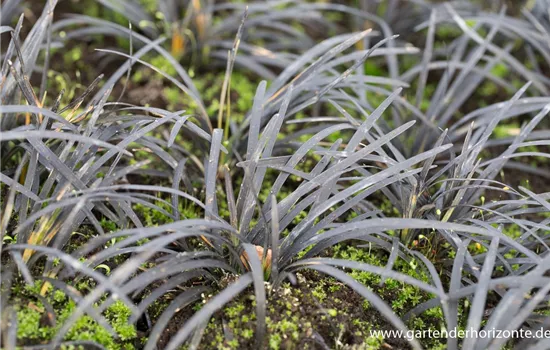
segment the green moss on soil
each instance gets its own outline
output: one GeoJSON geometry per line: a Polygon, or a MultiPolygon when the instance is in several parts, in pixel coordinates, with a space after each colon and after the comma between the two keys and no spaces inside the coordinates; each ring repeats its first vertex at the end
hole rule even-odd
{"type": "MultiPolygon", "coordinates": [[[[334,279],[312,271],[305,271],[297,274],[298,285],[283,284],[281,288],[270,292],[268,296],[266,325],[267,335],[264,343],[259,347],[273,349],[318,349],[317,339],[322,339],[329,348],[362,349],[376,349],[391,346],[395,348],[404,348],[408,346],[404,339],[384,339],[371,336],[371,331],[394,329],[372,306],[350,288],[334,279]]],[[[254,292],[250,287],[213,316],[208,325],[199,349],[253,349],[260,345],[255,344],[256,322],[254,292]]],[[[366,272],[350,270],[349,274],[372,290],[390,305],[398,315],[402,316],[409,310],[433,297],[415,287],[390,279],[385,280],[383,284],[379,276],[366,272]]],[[[334,258],[348,259],[378,266],[385,266],[388,255],[346,245],[338,245],[331,250],[334,258]]],[[[411,320],[407,325],[414,330],[441,329],[444,324],[444,318],[440,308],[434,308],[411,320]]],[[[398,260],[393,269],[427,282],[429,277],[418,265],[398,260]]],[[[166,344],[170,338],[185,322],[194,310],[183,310],[171,320],[170,331],[161,338],[159,346],[166,344]]],[[[427,348],[444,348],[445,339],[426,339],[422,341],[427,348]]],[[[198,309],[203,304],[200,302],[190,309],[198,309]]],[[[463,307],[459,306],[459,312],[461,316],[463,307]]]]}
{"type": "MultiPolygon", "coordinates": [[[[50,291],[46,296],[46,300],[53,308],[55,315],[50,314],[39,300],[34,296],[38,294],[41,286],[37,284],[33,286],[21,288],[15,293],[16,297],[11,302],[16,312],[18,325],[17,338],[19,345],[35,345],[44,344],[53,339],[58,331],[76,309],[76,304],[74,300],[68,297],[61,290],[50,291]]],[[[128,323],[128,319],[131,310],[119,300],[109,306],[103,314],[105,318],[114,331],[115,335],[110,334],[108,330],[96,322],[92,317],[85,315],[79,318],[64,337],[64,341],[94,341],[108,349],[119,350],[126,350],[135,349],[137,338],[137,332],[135,326],[128,323]]]]}

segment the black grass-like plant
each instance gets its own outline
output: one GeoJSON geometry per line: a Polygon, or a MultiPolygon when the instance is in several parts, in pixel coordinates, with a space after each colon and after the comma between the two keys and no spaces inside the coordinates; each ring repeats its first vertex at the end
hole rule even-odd
{"type": "MultiPolygon", "coordinates": [[[[274,79],[278,71],[289,65],[300,54],[313,46],[320,39],[333,35],[372,28],[380,31],[385,38],[397,33],[410,40],[417,30],[426,26],[432,12],[438,13],[437,22],[444,21],[449,17],[446,5],[435,1],[418,0],[358,1],[357,7],[329,2],[310,2],[299,0],[294,1],[237,3],[221,1],[197,0],[180,2],[174,1],[159,1],[154,10],[143,2],[135,0],[97,0],[100,4],[124,17],[140,35],[133,37],[127,27],[115,25],[111,22],[83,15],[77,15],[57,22],[54,26],[54,33],[62,33],[65,40],[96,35],[108,35],[136,41],[137,46],[146,45],[146,39],[155,40],[161,35],[169,39],[169,51],[175,59],[191,57],[192,65],[196,66],[210,57],[215,60],[208,65],[224,64],[240,24],[242,12],[246,9],[250,14],[245,26],[255,30],[246,31],[236,63],[240,68],[254,72],[263,78],[274,79]],[[327,15],[337,15],[340,23],[326,19],[327,15]],[[405,12],[408,16],[399,16],[405,12]]],[[[507,16],[500,34],[521,38],[534,46],[526,46],[527,50],[547,50],[540,38],[547,29],[548,18],[540,9],[545,7],[545,0],[540,0],[529,4],[529,9],[524,8],[522,12],[524,19],[507,16]]],[[[457,13],[479,21],[478,26],[484,23],[494,23],[499,19],[492,13],[481,12],[479,4],[474,0],[454,3],[457,13]]],[[[390,54],[386,57],[390,77],[397,78],[396,56],[390,54]]],[[[482,40],[470,30],[469,35],[480,45],[482,40]]],[[[366,42],[358,42],[357,47],[369,46],[366,42]]],[[[488,51],[492,52],[499,49],[489,45],[488,51]]],[[[492,5],[500,8],[506,1],[492,5]]],[[[510,57],[503,53],[505,61],[510,57]]]]}
{"type": "MultiPolygon", "coordinates": [[[[248,14],[239,54],[234,61],[240,69],[253,72],[262,78],[272,80],[304,52],[312,47],[319,41],[340,34],[372,28],[379,31],[383,37],[392,37],[397,31],[406,37],[414,31],[414,27],[428,18],[431,10],[441,6],[424,0],[407,1],[393,0],[385,2],[359,1],[357,7],[329,2],[310,2],[301,0],[283,1],[258,1],[246,3],[237,3],[229,1],[196,0],[188,1],[159,1],[154,10],[146,3],[136,0],[97,0],[101,5],[126,19],[130,27],[81,14],[77,14],[54,23],[53,30],[57,40],[66,41],[97,36],[110,36],[132,41],[138,48],[160,37],[167,37],[166,50],[154,49],[170,61],[184,59],[190,62],[191,69],[200,69],[201,64],[208,63],[208,67],[223,67],[228,59],[228,51],[232,49],[234,39],[240,26],[242,13],[246,10],[248,14]],[[400,17],[398,13],[408,13],[407,19],[400,17]],[[328,20],[331,15],[336,16],[338,20],[328,20]],[[170,52],[170,58],[165,57],[165,52],[170,52]]],[[[395,79],[397,72],[395,55],[385,55],[391,77],[395,79]]],[[[368,47],[370,38],[365,38],[355,46],[362,48],[368,47]]],[[[464,10],[472,9],[471,5],[465,4],[464,10]]]]}
{"type": "Polygon", "coordinates": [[[4,33],[4,30],[8,30],[7,26],[8,27],[15,16],[21,13],[21,6],[22,0],[5,0],[0,6],[0,24],[5,27],[0,32],[4,33]]]}
{"type": "MultiPolygon", "coordinates": [[[[549,145],[548,132],[539,126],[550,110],[546,78],[526,68],[509,53],[491,44],[500,27],[514,24],[500,13],[497,24],[483,17],[489,24],[488,37],[477,43],[476,33],[451,6],[441,18],[452,19],[465,33],[452,43],[451,60],[432,62],[434,30],[440,14],[432,11],[426,43],[418,64],[402,74],[399,57],[412,57],[420,51],[392,36],[376,42],[372,30],[329,38],[308,50],[269,82],[259,83],[251,111],[241,123],[218,116],[222,128],[214,128],[203,107],[195,115],[108,101],[115,82],[137,63],[159,70],[139,57],[152,49],[170,57],[158,40],[144,40],[145,46],[132,55],[103,50],[129,60],[100,87],[101,77],[78,98],[62,107],[56,98],[51,106],[44,106],[45,79],[38,96],[29,81],[42,43],[50,43],[52,2],[22,45],[18,42],[21,20],[5,55],[1,89],[2,212],[1,233],[17,242],[2,245],[3,292],[2,311],[3,347],[15,349],[17,320],[9,303],[10,284],[19,274],[29,285],[41,280],[44,293],[51,286],[68,294],[78,305],[47,346],[52,349],[63,344],[66,333],[84,313],[112,332],[102,313],[118,299],[127,304],[131,312],[129,323],[139,322],[160,296],[179,290],[148,332],[145,349],[153,349],[176,313],[202,302],[164,348],[176,349],[185,342],[196,348],[211,317],[239,294],[253,289],[256,305],[256,348],[262,348],[265,337],[267,300],[271,292],[306,269],[336,278],[366,299],[396,329],[407,331],[407,320],[435,307],[441,307],[447,331],[465,322],[469,330],[507,330],[548,328],[549,318],[543,314],[548,304],[548,218],[550,194],[507,185],[498,177],[506,166],[529,170],[527,164],[509,160],[529,156],[549,156],[544,151],[524,152],[525,147],[549,145]],[[348,275],[351,270],[361,270],[420,288],[431,297],[400,318],[378,294],[348,275]],[[527,82],[507,100],[471,111],[461,118],[459,113],[482,80],[492,78],[491,68],[498,63],[510,65],[527,82]],[[326,256],[327,249],[342,242],[387,252],[389,263],[384,267],[326,256]],[[509,117],[528,115],[528,120],[513,138],[492,139],[495,128],[509,117]],[[169,216],[173,222],[146,228],[132,207],[137,203],[169,216]],[[446,69],[426,112],[419,108],[431,70],[426,67],[446,69]],[[359,67],[377,57],[396,64],[390,78],[367,75],[359,67]],[[397,260],[414,261],[431,277],[427,282],[394,270],[397,260]],[[73,252],[65,250],[73,232],[86,225],[97,233],[73,252]],[[170,180],[171,186],[129,182],[132,174],[170,180]],[[70,287],[75,280],[94,280],[92,291],[84,295],[70,287]],[[180,209],[183,202],[194,204],[201,217],[192,219],[183,218],[180,209]],[[102,229],[100,217],[119,223],[119,229],[109,233],[102,229]],[[381,198],[388,199],[398,214],[387,213],[375,203],[381,198]],[[518,238],[507,237],[503,229],[515,224],[521,232],[518,238]],[[137,150],[147,150],[152,160],[134,160],[137,150]],[[358,42],[377,43],[355,51],[349,50],[358,42]],[[483,201],[489,193],[503,193],[505,198],[483,201]],[[463,316],[457,311],[466,299],[471,304],[463,316]],[[402,93],[417,86],[411,103],[402,93]],[[178,136],[193,143],[193,150],[180,145],[178,136]],[[99,266],[111,266],[108,274],[100,273],[99,266]],[[503,145],[504,151],[482,152],[503,145]],[[296,223],[295,219],[304,211],[306,216],[296,223]]],[[[499,349],[509,338],[470,338],[460,341],[448,337],[448,349],[499,349]]],[[[172,58],[180,78],[172,78],[158,71],[201,106],[205,106],[185,70],[172,58]]],[[[243,26],[241,19],[236,39],[231,44],[225,87],[235,63],[243,26]]],[[[517,347],[547,347],[547,340],[524,339],[517,347]]],[[[423,347],[418,339],[409,340],[414,349],[423,347]]]]}

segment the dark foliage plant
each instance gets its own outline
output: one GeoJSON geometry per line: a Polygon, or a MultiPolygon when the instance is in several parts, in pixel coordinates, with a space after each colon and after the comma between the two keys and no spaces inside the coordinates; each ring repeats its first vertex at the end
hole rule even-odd
{"type": "MultiPolygon", "coordinates": [[[[20,277],[28,285],[41,285],[40,298],[51,288],[64,291],[77,305],[45,348],[55,349],[62,344],[92,346],[87,342],[66,342],[64,337],[83,314],[112,332],[104,312],[118,300],[129,306],[131,325],[147,317],[156,301],[168,293],[178,292],[148,331],[145,349],[154,349],[173,317],[183,309],[193,312],[164,348],[177,349],[184,343],[196,348],[212,316],[244,291],[255,294],[255,348],[264,346],[268,295],[287,281],[295,283],[297,274],[309,269],[334,278],[365,298],[394,328],[407,331],[407,321],[433,308],[440,307],[447,331],[462,325],[471,330],[547,329],[550,281],[547,275],[550,194],[506,184],[501,175],[510,169],[548,178],[548,174],[524,161],[526,157],[548,158],[549,134],[544,119],[550,110],[549,79],[544,73],[550,66],[548,22],[524,10],[525,19],[444,5],[434,6],[418,1],[422,45],[412,46],[389,29],[397,15],[388,10],[381,19],[367,12],[368,4],[358,10],[330,3],[292,3],[279,9],[267,2],[249,5],[211,4],[205,14],[191,1],[188,23],[215,20],[218,11],[230,13],[204,39],[227,64],[224,86],[227,90],[236,62],[270,79],[258,85],[251,109],[243,120],[233,120],[220,109],[218,128],[213,126],[200,94],[186,70],[165,48],[156,28],[142,25],[149,15],[132,1],[103,1],[99,2],[126,14],[139,31],[81,15],[52,22],[57,1],[49,1],[24,41],[20,41],[22,16],[15,27],[0,27],[13,35],[2,55],[0,90],[0,130],[2,215],[0,223],[2,242],[2,348],[16,349],[18,320],[10,301],[12,287],[20,277]],[[141,42],[131,54],[109,49],[100,52],[127,60],[108,77],[99,76],[80,96],[62,106],[63,92],[51,91],[47,73],[51,47],[59,44],[56,34],[62,27],[88,25],[66,34],[65,41],[84,34],[124,34],[141,42]],[[114,91],[117,82],[137,64],[156,71],[199,106],[194,113],[124,103],[114,91]],[[316,43],[283,21],[295,21],[298,9],[335,10],[369,18],[383,28],[336,35],[316,43]],[[430,298],[400,317],[383,298],[347,274],[352,270],[363,271],[419,288],[430,298]],[[330,257],[326,251],[342,242],[388,253],[386,267],[330,257]],[[470,106],[483,82],[498,85],[501,99],[484,106],[470,106]],[[148,227],[135,210],[136,203],[167,216],[172,222],[148,227]],[[415,262],[430,278],[426,282],[393,269],[397,261],[415,262]],[[174,66],[177,77],[170,76],[142,58],[155,50],[174,66]],[[525,121],[515,134],[495,139],[495,129],[507,121],[521,116],[525,121]],[[437,27],[450,24],[458,33],[443,47],[436,45],[437,27]],[[365,61],[384,64],[389,77],[365,73],[365,61]],[[95,233],[72,250],[68,243],[85,227],[95,233]],[[265,60],[257,47],[242,41],[245,35],[274,54],[265,60]],[[73,284],[82,280],[92,281],[89,293],[76,291],[73,284]],[[181,207],[192,205],[199,217],[187,218],[181,207]],[[119,225],[110,233],[103,229],[102,218],[119,225]],[[505,235],[505,227],[518,226],[517,238],[505,235]],[[269,30],[288,32],[271,43],[269,30]],[[377,204],[381,199],[391,202],[392,214],[377,204]],[[504,65],[510,73],[500,77],[493,68],[504,65]],[[282,43],[300,43],[300,53],[282,43]],[[463,315],[458,312],[466,300],[470,305],[463,315]],[[520,40],[522,49],[515,48],[511,40],[520,40]],[[278,69],[264,71],[266,63],[278,69]],[[426,87],[436,80],[434,92],[426,87]]],[[[447,338],[448,349],[500,349],[509,338],[447,338]]],[[[519,339],[518,348],[547,348],[549,339],[519,339]]],[[[166,0],[160,8],[168,27],[179,21],[166,0]]],[[[409,340],[412,348],[423,348],[420,339],[409,340]]],[[[331,26],[321,15],[315,22],[331,26]]]]}
{"type": "Polygon", "coordinates": [[[163,55],[170,51],[170,60],[188,60],[193,69],[207,60],[209,67],[224,65],[228,58],[227,52],[232,49],[233,41],[241,22],[242,13],[247,9],[249,15],[245,25],[255,29],[247,32],[246,42],[240,44],[240,54],[235,61],[236,65],[269,79],[275,78],[275,72],[290,64],[295,55],[314,45],[316,36],[320,36],[327,32],[335,32],[336,25],[322,16],[321,7],[301,2],[260,2],[248,4],[229,2],[201,1],[160,1],[153,11],[147,2],[135,1],[102,0],[97,3],[125,18],[136,33],[131,38],[129,28],[98,18],[82,15],[78,15],[56,22],[53,29],[55,33],[63,32],[65,40],[93,36],[98,34],[133,40],[138,48],[164,35],[167,39],[166,51],[158,52],[163,55]]]}
{"type": "MultiPolygon", "coordinates": [[[[407,39],[420,27],[428,22],[431,11],[441,15],[441,22],[449,15],[444,5],[436,1],[418,0],[411,1],[395,0],[383,2],[363,0],[357,2],[357,7],[330,2],[286,1],[261,1],[246,3],[205,0],[181,1],[160,1],[151,9],[153,2],[136,0],[96,0],[99,4],[125,18],[137,35],[131,36],[128,28],[108,21],[84,15],[77,15],[61,20],[54,24],[53,33],[64,34],[60,41],[102,35],[132,40],[140,47],[162,35],[168,39],[167,47],[172,59],[189,58],[193,70],[206,60],[211,67],[219,64],[224,65],[241,21],[241,15],[246,8],[250,16],[244,26],[255,30],[246,30],[245,39],[240,48],[240,53],[235,62],[240,68],[251,71],[265,79],[274,79],[277,72],[290,64],[297,56],[313,46],[317,40],[344,33],[372,28],[380,31],[384,38],[397,34],[407,39]],[[337,21],[326,19],[332,15],[337,21]],[[405,12],[407,16],[398,16],[405,12]]],[[[536,31],[547,26],[548,20],[540,9],[545,7],[544,1],[538,0],[523,10],[527,20],[505,17],[507,23],[499,33],[509,38],[518,36],[530,43],[539,40],[541,34],[536,31]],[[530,27],[535,31],[522,31],[530,27]]],[[[467,19],[475,18],[479,26],[488,23],[496,23],[494,14],[480,12],[480,6],[475,0],[455,3],[456,11],[467,19]]],[[[397,78],[398,69],[395,55],[386,55],[390,77],[397,78]]],[[[545,45],[533,44],[535,50],[547,50],[545,45]]],[[[357,47],[367,47],[369,39],[358,43],[357,47]]],[[[496,1],[491,6],[503,5],[502,1],[496,1]]]]}
{"type": "Polygon", "coordinates": [[[13,19],[15,15],[21,11],[21,0],[7,0],[1,4],[1,10],[2,12],[0,16],[1,22],[3,25],[7,24],[13,19]]]}

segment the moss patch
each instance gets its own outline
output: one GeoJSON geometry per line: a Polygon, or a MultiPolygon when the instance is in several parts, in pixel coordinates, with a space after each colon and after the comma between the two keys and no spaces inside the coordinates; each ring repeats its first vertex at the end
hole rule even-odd
{"type": "MultiPolygon", "coordinates": [[[[263,344],[256,344],[256,320],[254,291],[250,288],[229,303],[211,319],[198,349],[315,349],[325,346],[329,348],[362,349],[376,349],[390,346],[394,348],[409,348],[405,339],[385,339],[371,335],[371,331],[395,329],[376,309],[350,288],[334,279],[313,271],[306,271],[297,274],[297,285],[285,283],[279,289],[268,292],[267,316],[266,323],[267,333],[263,344]]],[[[349,274],[372,290],[391,306],[398,315],[402,316],[409,310],[433,297],[415,287],[388,278],[383,283],[378,275],[349,269],[349,274]]],[[[331,255],[336,258],[353,260],[377,266],[386,266],[387,254],[347,245],[339,245],[332,248],[331,255]]],[[[440,308],[433,308],[410,320],[407,327],[414,330],[441,329],[444,324],[444,319],[440,308]]],[[[164,334],[158,345],[161,349],[193,313],[203,305],[199,302],[195,306],[176,314],[170,323],[169,331],[164,334]]],[[[429,277],[419,266],[399,260],[394,266],[394,270],[428,282],[429,277]]],[[[444,348],[445,339],[424,339],[422,344],[428,348],[444,348]]],[[[461,306],[459,312],[463,315],[461,306]]]]}
{"type": "MultiPolygon", "coordinates": [[[[306,272],[298,275],[298,285],[285,284],[268,295],[266,326],[267,334],[263,344],[255,344],[256,322],[255,301],[251,290],[231,302],[213,317],[207,327],[199,349],[317,349],[322,343],[330,349],[345,346],[354,346],[358,348],[379,348],[385,344],[384,339],[371,336],[370,330],[393,329],[376,311],[368,308],[358,308],[363,299],[350,289],[329,278],[324,277],[314,272],[306,272]],[[318,285],[327,290],[326,294],[320,297],[318,285]]],[[[391,346],[406,347],[404,342],[389,340],[391,346]]]]}
{"type": "MultiPolygon", "coordinates": [[[[68,297],[61,290],[50,291],[44,300],[52,306],[54,314],[49,313],[43,303],[34,297],[38,293],[40,286],[26,287],[15,295],[18,295],[12,302],[17,315],[18,328],[17,337],[19,345],[35,345],[44,344],[53,339],[59,330],[72,314],[77,306],[74,300],[68,297]]],[[[113,335],[93,318],[87,315],[80,317],[70,329],[63,339],[67,341],[92,341],[102,345],[107,349],[119,350],[126,349],[134,349],[137,338],[137,332],[135,326],[128,323],[128,318],[130,314],[130,310],[123,302],[117,301],[106,309],[103,315],[116,334],[113,335]]]]}

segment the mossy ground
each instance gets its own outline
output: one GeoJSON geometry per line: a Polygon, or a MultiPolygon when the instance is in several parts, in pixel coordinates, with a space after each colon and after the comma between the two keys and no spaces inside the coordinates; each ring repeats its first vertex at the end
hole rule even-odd
{"type": "MultiPolygon", "coordinates": [[[[324,347],[350,349],[407,348],[406,341],[402,339],[385,339],[373,336],[370,331],[389,330],[394,328],[367,301],[348,287],[334,279],[312,271],[297,273],[297,285],[285,283],[281,288],[268,292],[267,335],[263,348],[278,349],[315,349],[324,347]]],[[[21,344],[40,344],[50,340],[75,307],[74,301],[58,290],[48,292],[45,299],[54,309],[56,325],[46,321],[51,318],[40,300],[35,297],[39,292],[39,285],[23,287],[23,280],[11,290],[19,324],[18,339],[21,344]]],[[[228,304],[212,318],[205,331],[200,349],[256,349],[255,308],[254,291],[248,289],[228,304]]],[[[110,349],[126,349],[139,348],[141,344],[134,325],[127,325],[128,309],[118,301],[105,312],[106,318],[119,336],[112,335],[89,316],[83,316],[66,336],[65,340],[94,340],[110,349]]],[[[348,274],[372,290],[390,305],[397,314],[402,316],[409,310],[433,297],[415,287],[390,279],[382,281],[380,276],[366,272],[350,270],[348,274]]],[[[352,260],[378,266],[386,266],[388,253],[358,247],[352,242],[335,246],[323,255],[336,258],[352,260]]],[[[445,324],[441,308],[434,308],[409,321],[407,325],[414,330],[441,329],[445,324]]],[[[159,342],[159,346],[166,344],[169,340],[193,313],[201,307],[201,301],[192,307],[185,309],[175,315],[159,342]]],[[[409,262],[398,260],[393,269],[429,283],[429,276],[414,259],[409,262]]],[[[144,221],[154,225],[164,223],[169,220],[150,209],[137,206],[136,210],[144,221]]],[[[148,312],[153,323],[172,299],[170,292],[154,303],[148,312]]],[[[431,349],[445,349],[445,339],[422,339],[423,345],[431,349]]],[[[86,283],[94,283],[84,279],[72,287],[85,295],[91,287],[86,283]]],[[[505,231],[511,237],[518,236],[517,228],[512,226],[505,231]]],[[[461,315],[467,315],[467,303],[458,308],[461,315]]],[[[103,221],[104,228],[108,230],[114,224],[103,221]]],[[[78,245],[78,241],[72,243],[78,245]]]]}
{"type": "MultiPolygon", "coordinates": [[[[39,297],[42,284],[38,282],[33,286],[23,286],[19,284],[12,288],[12,293],[15,297],[11,301],[17,316],[17,334],[18,344],[27,346],[34,345],[46,344],[53,339],[59,330],[76,309],[75,299],[68,297],[63,291],[50,289],[44,297],[39,297]]],[[[128,319],[131,310],[121,301],[116,301],[106,309],[103,315],[114,332],[113,335],[89,315],[84,315],[77,320],[64,337],[64,341],[93,341],[103,346],[107,349],[120,350],[127,350],[140,348],[135,325],[129,324],[128,319]]],[[[73,290],[86,289],[86,280],[75,286],[73,290]]],[[[61,349],[71,349],[71,345],[65,346],[61,349]]],[[[72,349],[83,348],[76,346],[72,349]]]]}
{"type": "MultiPolygon", "coordinates": [[[[279,288],[268,292],[267,315],[267,335],[264,344],[256,344],[255,307],[254,293],[252,289],[248,289],[215,314],[205,330],[199,349],[254,349],[258,348],[281,349],[307,349],[328,348],[355,349],[376,349],[390,346],[396,348],[407,348],[407,342],[403,339],[385,339],[372,335],[371,331],[389,330],[394,328],[382,315],[359,295],[348,287],[334,279],[312,271],[306,271],[297,274],[297,285],[286,283],[279,288]]],[[[360,271],[349,271],[350,275],[371,289],[384,299],[400,315],[421,303],[430,299],[428,294],[416,288],[391,279],[382,282],[378,275],[360,271]]],[[[328,252],[333,257],[368,263],[377,266],[385,266],[387,255],[348,245],[338,245],[328,252]]],[[[193,313],[201,307],[202,302],[197,302],[194,306],[183,310],[174,316],[158,343],[160,347],[166,344],[169,340],[193,313]]],[[[410,321],[409,326],[413,329],[441,328],[444,322],[440,309],[436,308],[410,321]]],[[[426,281],[428,277],[419,267],[401,261],[396,263],[396,270],[426,281]]],[[[167,305],[173,296],[168,294],[156,303],[157,308],[151,316],[153,323],[167,305]]],[[[444,348],[444,339],[425,340],[425,345],[429,348],[444,348]]]]}

